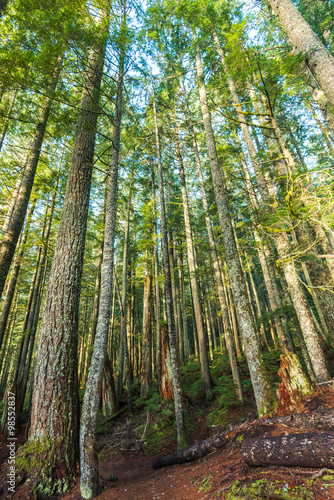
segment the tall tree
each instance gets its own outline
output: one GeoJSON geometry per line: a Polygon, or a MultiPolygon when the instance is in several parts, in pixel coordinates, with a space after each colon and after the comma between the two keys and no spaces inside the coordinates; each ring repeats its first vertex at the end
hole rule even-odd
{"type": "Polygon", "coordinates": [[[40,458],[33,479],[36,491],[40,495],[48,495],[66,490],[72,482],[78,458],[79,439],[79,409],[77,367],[77,333],[79,304],[82,270],[95,143],[96,129],[99,107],[99,98],[108,29],[108,11],[101,9],[95,41],[90,50],[83,88],[64,203],[46,296],[37,352],[31,414],[31,424],[27,443],[20,451],[20,462],[22,470],[27,468],[26,456],[33,450],[40,458]],[[59,473],[58,467],[62,464],[62,477],[58,477],[59,473]]]}

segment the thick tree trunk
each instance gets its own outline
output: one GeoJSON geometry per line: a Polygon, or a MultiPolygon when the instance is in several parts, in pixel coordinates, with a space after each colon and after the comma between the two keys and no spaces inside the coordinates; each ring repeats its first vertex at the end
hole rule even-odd
{"type": "Polygon", "coordinates": [[[18,194],[15,201],[15,206],[5,234],[0,243],[0,299],[14,254],[19,236],[23,226],[39,159],[46,128],[53,101],[52,97],[56,88],[61,68],[62,58],[59,56],[52,80],[46,92],[47,96],[44,101],[43,108],[36,127],[32,143],[28,160],[18,194]]]}
{"type": "Polygon", "coordinates": [[[306,63],[319,85],[326,95],[332,107],[334,108],[334,59],[299,12],[291,0],[266,0],[271,8],[275,16],[277,16],[287,34],[297,49],[305,55],[306,59],[306,63]]]}
{"type": "Polygon", "coordinates": [[[142,358],[141,381],[140,393],[141,397],[146,397],[152,382],[152,275],[149,271],[145,278],[143,302],[143,327],[142,350],[142,358]]]}
{"type": "Polygon", "coordinates": [[[196,54],[197,71],[199,82],[200,98],[212,177],[219,220],[221,227],[227,264],[233,289],[240,326],[244,342],[246,355],[255,395],[259,415],[267,414],[271,415],[275,410],[277,405],[274,393],[270,385],[266,368],[264,364],[250,305],[248,298],[244,275],[241,267],[234,235],[232,223],[218,158],[208,105],[201,58],[199,50],[197,47],[196,54]]]}
{"type": "Polygon", "coordinates": [[[264,438],[244,439],[242,446],[242,454],[244,459],[248,465],[257,466],[268,466],[273,465],[280,466],[330,468],[334,467],[334,433],[302,433],[300,434],[294,434],[264,438]]]}
{"type": "Polygon", "coordinates": [[[172,379],[177,432],[177,445],[179,450],[186,445],[186,437],[184,421],[182,394],[179,369],[179,363],[177,349],[177,344],[174,315],[174,310],[172,296],[172,287],[169,258],[168,242],[167,225],[165,207],[164,184],[162,166],[158,125],[155,98],[154,87],[152,84],[153,96],[153,104],[154,122],[158,160],[161,221],[162,244],[163,256],[163,263],[165,279],[166,310],[171,366],[173,381],[172,379]]]}
{"type": "MultiPolygon", "coordinates": [[[[294,264],[290,257],[290,243],[287,234],[283,230],[280,234],[275,230],[273,237],[278,253],[279,259],[281,263],[294,307],[302,330],[306,345],[318,383],[329,380],[329,374],[327,370],[324,356],[321,348],[316,330],[306,298],[294,264]]],[[[288,149],[280,138],[280,131],[272,114],[270,114],[272,123],[277,139],[279,145],[275,146],[277,152],[279,147],[281,147],[285,158],[285,166],[282,166],[281,162],[274,162],[278,176],[286,175],[289,167],[294,169],[294,161],[288,149]]],[[[258,184],[263,201],[267,204],[266,211],[270,213],[271,196],[267,186],[260,183],[258,184]]]]}
{"type": "Polygon", "coordinates": [[[201,370],[206,389],[206,394],[209,399],[212,395],[212,381],[209,368],[208,355],[208,351],[207,347],[203,321],[203,314],[200,299],[196,273],[195,260],[192,236],[190,217],[185,175],[183,161],[181,155],[179,144],[177,123],[176,125],[175,136],[176,155],[178,159],[181,183],[182,199],[185,229],[188,264],[190,276],[190,282],[193,300],[195,318],[198,335],[201,370]]]}
{"type": "MultiPolygon", "coordinates": [[[[80,425],[80,472],[81,476],[80,487],[81,496],[86,499],[94,498],[99,492],[99,477],[98,460],[96,448],[95,432],[103,374],[105,367],[105,361],[107,348],[113,287],[114,261],[114,247],[116,216],[117,187],[118,179],[118,162],[120,142],[122,107],[125,49],[121,45],[116,103],[114,118],[112,148],[107,189],[103,257],[101,273],[101,288],[98,318],[93,350],[86,386],[82,410],[82,415],[80,425]]],[[[108,363],[107,368],[108,381],[112,392],[112,367],[108,363]]],[[[126,30],[126,2],[123,6],[123,18],[121,31],[126,30]]],[[[113,400],[113,405],[117,404],[113,400]]]]}
{"type": "MultiPolygon", "coordinates": [[[[77,369],[77,334],[80,290],[90,193],[100,90],[105,49],[105,40],[99,40],[99,45],[91,49],[86,72],[73,148],[71,163],[62,213],[47,292],[37,351],[31,414],[31,424],[28,441],[20,450],[20,463],[23,470],[28,467],[27,456],[32,452],[41,457],[34,476],[29,475],[37,494],[50,496],[56,492],[63,492],[72,483],[78,459],[78,427],[79,407],[77,369]]],[[[105,29],[106,19],[102,18],[100,23],[105,29]]]]}

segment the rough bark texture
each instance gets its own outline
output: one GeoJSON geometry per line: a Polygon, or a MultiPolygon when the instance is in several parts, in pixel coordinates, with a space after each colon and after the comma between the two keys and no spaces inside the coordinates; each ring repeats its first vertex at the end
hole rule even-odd
{"type": "Polygon", "coordinates": [[[334,108],[334,59],[326,48],[299,12],[291,0],[267,0],[267,1],[273,12],[278,18],[289,37],[299,52],[305,53],[306,63],[319,85],[326,95],[332,107],[334,108]]]}
{"type": "Polygon", "coordinates": [[[177,349],[177,344],[174,315],[174,310],[172,296],[172,287],[169,258],[168,244],[167,225],[165,207],[164,184],[162,166],[158,125],[154,89],[152,85],[153,93],[153,103],[154,121],[158,161],[159,175],[160,208],[161,214],[161,227],[162,239],[163,261],[165,280],[166,309],[169,345],[171,363],[173,390],[177,431],[177,444],[179,450],[186,445],[186,437],[184,421],[181,383],[180,380],[179,365],[177,349]]]}
{"type": "Polygon", "coordinates": [[[278,414],[285,414],[294,412],[298,413],[302,411],[304,408],[302,401],[306,396],[310,395],[315,391],[315,387],[305,375],[301,367],[298,357],[293,353],[287,353],[283,356],[281,356],[281,362],[280,369],[278,373],[282,380],[279,385],[278,394],[278,414]]]}
{"type": "Polygon", "coordinates": [[[20,452],[22,469],[26,469],[26,458],[32,451],[42,458],[38,467],[35,489],[39,495],[51,495],[55,492],[62,492],[72,482],[78,458],[78,425],[79,409],[77,367],[77,333],[80,289],[82,270],[95,143],[95,132],[98,114],[98,106],[105,48],[104,43],[91,50],[86,72],[73,148],[71,163],[63,208],[49,281],[37,351],[31,414],[31,424],[28,441],[20,452]],[[57,477],[58,472],[61,466],[61,477],[57,477]]]}
{"type": "Polygon", "coordinates": [[[45,132],[53,101],[52,97],[57,85],[59,75],[61,67],[61,58],[59,58],[50,84],[46,92],[47,96],[44,101],[42,110],[35,130],[34,137],[32,142],[29,156],[18,194],[15,201],[15,205],[5,234],[0,243],[0,298],[1,298],[6,279],[8,274],[15,251],[18,239],[23,226],[38,163],[45,132]]]}
{"type": "MultiPolygon", "coordinates": [[[[118,168],[118,160],[120,143],[124,66],[124,48],[121,48],[120,55],[116,105],[114,117],[113,141],[107,190],[103,259],[101,273],[101,287],[99,312],[92,356],[85,390],[80,427],[80,469],[81,477],[80,488],[81,496],[86,499],[94,498],[98,494],[99,488],[98,462],[95,437],[95,432],[104,367],[107,348],[113,287],[114,255],[114,246],[116,214],[118,168]]],[[[123,21],[122,29],[126,29],[126,5],[124,2],[123,21]]]]}
{"type": "Polygon", "coordinates": [[[233,289],[240,327],[242,334],[249,368],[255,395],[258,411],[260,416],[266,413],[271,414],[275,411],[276,403],[275,396],[270,385],[267,372],[262,357],[255,324],[253,319],[252,312],[247,293],[245,278],[240,263],[226,194],[221,174],[208,105],[201,58],[199,50],[197,47],[196,56],[197,71],[199,82],[200,98],[211,171],[219,220],[221,227],[226,259],[233,289]]]}
{"type": "Polygon", "coordinates": [[[106,353],[105,365],[103,374],[102,387],[102,407],[104,416],[107,417],[115,414],[118,410],[118,402],[116,394],[115,383],[113,373],[112,365],[109,357],[106,353]]]}
{"type": "Polygon", "coordinates": [[[245,439],[241,448],[243,457],[248,465],[257,466],[266,466],[270,465],[283,466],[318,467],[322,468],[326,467],[330,468],[334,467],[334,433],[302,433],[300,434],[292,434],[284,436],[279,436],[263,438],[245,439]]]}
{"type": "Polygon", "coordinates": [[[152,275],[150,272],[146,275],[144,287],[143,310],[143,327],[142,350],[141,384],[140,391],[141,397],[146,397],[147,393],[152,381],[152,275]]]}

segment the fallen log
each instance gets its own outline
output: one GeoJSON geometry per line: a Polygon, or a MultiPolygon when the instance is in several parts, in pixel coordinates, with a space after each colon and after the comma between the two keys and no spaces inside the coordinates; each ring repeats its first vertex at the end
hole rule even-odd
{"type": "Polygon", "coordinates": [[[165,467],[169,465],[179,464],[188,462],[196,460],[203,457],[207,455],[211,452],[217,449],[222,449],[231,441],[224,436],[227,434],[217,434],[201,442],[197,442],[190,446],[172,454],[160,457],[153,462],[152,467],[155,469],[165,467]]]}
{"type": "Polygon", "coordinates": [[[160,457],[153,462],[153,468],[161,468],[170,465],[185,463],[196,460],[205,456],[215,449],[221,449],[226,447],[228,443],[234,442],[242,435],[245,440],[248,438],[260,437],[271,431],[274,425],[281,425],[295,429],[323,431],[334,431],[334,409],[330,408],[322,408],[311,413],[295,414],[270,418],[263,418],[245,422],[230,429],[224,433],[219,433],[201,442],[197,442],[190,446],[172,454],[160,457]]]}
{"type": "Polygon", "coordinates": [[[242,443],[241,451],[246,464],[254,466],[288,466],[334,468],[334,433],[302,433],[300,434],[290,434],[281,436],[247,439],[242,443]]]}

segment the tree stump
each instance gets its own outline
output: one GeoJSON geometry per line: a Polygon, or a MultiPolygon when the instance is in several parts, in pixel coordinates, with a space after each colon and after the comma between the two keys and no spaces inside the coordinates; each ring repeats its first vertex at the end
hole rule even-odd
{"type": "Polygon", "coordinates": [[[304,401],[305,397],[310,395],[315,392],[316,387],[314,385],[303,371],[297,355],[291,352],[281,355],[281,365],[278,373],[282,380],[279,385],[278,394],[278,415],[285,415],[293,413],[300,413],[304,408],[304,401]]]}

